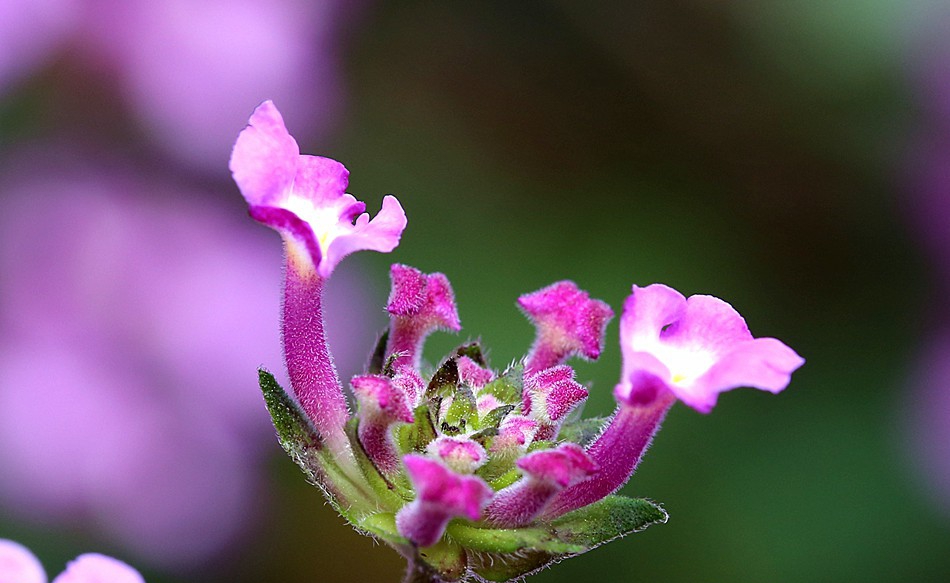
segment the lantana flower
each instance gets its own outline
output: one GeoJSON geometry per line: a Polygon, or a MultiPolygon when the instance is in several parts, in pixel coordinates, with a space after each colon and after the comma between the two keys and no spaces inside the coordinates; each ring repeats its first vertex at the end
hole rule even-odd
{"type": "Polygon", "coordinates": [[[387,197],[379,214],[371,221],[360,202],[343,192],[347,175],[341,164],[326,159],[300,155],[272,102],[257,109],[236,144],[230,165],[254,218],[281,232],[287,251],[283,322],[285,356],[296,401],[285,393],[268,371],[259,371],[262,390],[283,447],[349,523],[393,547],[409,561],[405,582],[515,581],[548,565],[667,519],[665,509],[651,501],[613,495],[631,476],[669,408],[678,400],[704,413],[712,409],[720,392],[745,385],[779,393],[804,360],[777,339],[754,339],[739,314],[725,302],[709,296],[685,297],[665,286],[634,287],[621,315],[622,374],[614,392],[619,407],[610,419],[580,420],[575,414],[589,394],[566,361],[571,357],[598,358],[613,310],[567,280],[520,297],[518,305],[538,329],[535,341],[524,360],[495,371],[477,342],[461,345],[432,368],[421,363],[424,340],[437,329],[456,331],[461,327],[451,285],[444,273],[427,274],[399,263],[391,268],[390,326],[381,336],[364,373],[351,379],[358,409],[351,414],[322,332],[322,284],[343,256],[360,248],[388,252],[396,246],[407,221],[394,197],[387,197]]]}
{"type": "MultiPolygon", "coordinates": [[[[55,578],[52,583],[144,583],[144,580],[137,570],[119,560],[101,554],[90,553],[81,555],[67,565],[66,570],[55,578]]],[[[36,556],[25,547],[13,541],[0,539],[0,580],[4,583],[47,583],[48,579],[45,571],[36,556]]]]}

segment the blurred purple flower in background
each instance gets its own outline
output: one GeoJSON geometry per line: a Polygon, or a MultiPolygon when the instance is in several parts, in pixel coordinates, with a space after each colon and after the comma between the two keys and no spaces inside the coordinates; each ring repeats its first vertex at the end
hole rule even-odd
{"type": "Polygon", "coordinates": [[[355,16],[363,2],[288,0],[258,2],[247,0],[43,0],[0,0],[0,95],[9,91],[21,77],[56,57],[79,58],[104,76],[114,78],[151,138],[184,165],[212,170],[228,157],[235,127],[241,127],[253,106],[269,95],[297,120],[303,134],[313,137],[326,133],[339,118],[341,92],[338,57],[339,36],[347,27],[349,18],[355,16]]]}
{"type": "Polygon", "coordinates": [[[946,299],[950,291],[950,39],[946,35],[950,22],[950,11],[945,4],[935,3],[918,13],[906,69],[909,73],[912,95],[919,109],[918,127],[907,149],[903,171],[904,189],[908,196],[905,204],[913,233],[929,258],[934,286],[928,320],[931,327],[930,341],[926,340],[911,378],[912,392],[908,403],[907,432],[913,460],[925,482],[924,488],[950,518],[950,383],[950,307],[946,299]]]}
{"type": "MultiPolygon", "coordinates": [[[[258,240],[267,236],[235,213],[220,209],[206,193],[130,173],[94,167],[55,152],[20,156],[18,171],[0,175],[3,210],[0,224],[0,370],[4,371],[0,385],[0,504],[22,519],[89,523],[145,561],[168,568],[184,568],[205,562],[226,550],[262,514],[260,468],[272,431],[256,382],[255,364],[280,371],[278,329],[280,262],[274,247],[258,240]],[[22,163],[43,156],[55,164],[22,163]]],[[[372,302],[352,271],[343,270],[331,295],[328,330],[338,348],[338,367],[351,373],[360,368],[375,332],[365,317],[344,307],[372,302]]]]}

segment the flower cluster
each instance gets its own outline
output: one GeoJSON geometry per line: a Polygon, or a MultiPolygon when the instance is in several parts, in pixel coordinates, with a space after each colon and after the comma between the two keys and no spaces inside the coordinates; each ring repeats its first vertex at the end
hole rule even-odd
{"type": "Polygon", "coordinates": [[[621,315],[620,334],[625,366],[614,392],[618,406],[611,419],[580,420],[575,413],[589,394],[566,363],[572,356],[595,360],[602,350],[606,326],[614,314],[610,307],[566,280],[521,297],[517,304],[537,329],[536,340],[524,359],[502,371],[492,369],[478,343],[464,344],[431,369],[422,364],[422,344],[433,331],[461,329],[452,289],[445,274],[426,274],[404,264],[391,266],[392,289],[387,308],[392,322],[378,343],[365,373],[350,380],[358,409],[351,413],[324,337],[321,297],[324,283],[344,255],[366,248],[387,253],[397,246],[407,220],[397,199],[388,195],[372,220],[361,203],[345,192],[348,173],[339,162],[301,154],[273,104],[267,101],[256,110],[235,144],[230,167],[255,219],[277,230],[284,240],[287,260],[282,323],[285,355],[295,400],[286,395],[267,371],[260,371],[261,386],[283,447],[353,526],[390,544],[410,561],[406,581],[509,581],[623,535],[666,520],[665,510],[650,501],[612,495],[629,479],[671,405],[677,400],[699,411],[710,412],[720,392],[744,385],[779,393],[804,360],[777,339],[753,338],[741,316],[727,302],[708,296],[685,297],[665,285],[634,286],[621,315]]]}

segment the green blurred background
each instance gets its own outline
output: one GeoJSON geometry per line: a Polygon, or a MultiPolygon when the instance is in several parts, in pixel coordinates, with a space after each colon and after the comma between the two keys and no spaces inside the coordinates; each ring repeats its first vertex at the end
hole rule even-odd
{"type": "MultiPolygon", "coordinates": [[[[316,139],[294,132],[304,151],[341,159],[351,171],[350,191],[374,210],[384,192],[398,195],[410,224],[393,255],[362,254],[351,259],[374,285],[380,328],[391,260],[447,274],[455,289],[464,329],[461,337],[436,335],[425,350],[432,361],[465,338],[481,337],[496,367],[522,356],[534,332],[513,304],[518,295],[567,278],[619,309],[632,284],[666,283],[686,294],[707,293],[726,299],[744,315],[755,335],[780,337],[808,361],[779,396],[747,390],[726,394],[708,417],[676,405],[625,493],[661,501],[671,520],[557,566],[530,579],[539,583],[561,581],[942,581],[950,571],[950,516],[936,511],[913,461],[910,374],[915,355],[933,328],[933,271],[912,233],[899,176],[908,137],[923,120],[906,74],[921,6],[891,0],[778,2],[675,0],[659,2],[371,2],[345,37],[346,114],[336,132],[316,139]]],[[[397,554],[352,532],[277,449],[268,464],[271,511],[235,554],[197,572],[175,574],[142,568],[151,583],[190,581],[398,581],[403,567],[397,554]]],[[[76,134],[93,122],[82,114],[110,101],[107,89],[91,85],[78,99],[55,91],[61,71],[52,69],[6,99],[0,118],[7,132],[4,147],[67,127],[76,134]]],[[[81,529],[55,532],[7,520],[0,533],[23,541],[52,569],[90,546],[81,529]]],[[[607,415],[613,408],[611,390],[620,370],[617,324],[612,321],[601,361],[577,364],[578,378],[593,385],[586,415],[607,415]]],[[[113,119],[99,141],[144,161],[149,155],[133,131],[113,119]]],[[[218,176],[202,177],[237,214],[245,211],[222,158],[218,176]]]]}

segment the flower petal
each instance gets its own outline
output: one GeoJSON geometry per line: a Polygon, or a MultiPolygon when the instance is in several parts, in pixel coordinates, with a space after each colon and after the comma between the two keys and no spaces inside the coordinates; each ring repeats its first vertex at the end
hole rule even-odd
{"type": "Polygon", "coordinates": [[[99,554],[92,553],[81,555],[67,565],[67,569],[51,583],[144,583],[144,579],[135,569],[123,562],[113,558],[99,554]]]}
{"type": "Polygon", "coordinates": [[[247,202],[252,206],[273,206],[293,184],[297,171],[299,148],[293,137],[288,133],[280,113],[271,101],[265,101],[253,113],[246,128],[242,130],[234,146],[229,165],[234,178],[247,202]]]}
{"type": "MultiPolygon", "coordinates": [[[[311,200],[316,207],[332,204],[345,194],[348,183],[349,171],[338,161],[323,157],[308,155],[300,155],[296,161],[296,171],[293,183],[294,192],[311,200]]],[[[345,219],[351,220],[365,209],[365,204],[357,201],[353,209],[345,219]]]]}
{"type": "Polygon", "coordinates": [[[344,257],[356,251],[363,250],[370,250],[387,253],[392,251],[399,243],[401,235],[407,224],[406,215],[397,199],[390,195],[386,195],[383,200],[382,207],[378,214],[370,221],[368,214],[363,214],[358,217],[355,225],[344,234],[338,236],[330,242],[326,250],[326,255],[320,266],[320,274],[325,277],[329,274],[344,257]]]}
{"type": "Polygon", "coordinates": [[[621,344],[624,349],[641,350],[640,344],[658,339],[663,327],[677,321],[687,309],[687,302],[684,296],[675,290],[663,284],[653,284],[643,288],[634,285],[630,296],[626,299],[620,323],[621,344]]]}
{"type": "Polygon", "coordinates": [[[791,374],[804,364],[804,359],[788,346],[775,338],[761,338],[747,341],[737,346],[716,363],[689,387],[670,387],[678,398],[688,405],[701,412],[709,412],[715,404],[719,393],[739,387],[751,387],[775,393],[780,392],[789,385],[791,374]]]}
{"type": "Polygon", "coordinates": [[[686,301],[686,309],[677,320],[661,331],[660,338],[664,343],[690,350],[701,350],[720,355],[729,351],[739,342],[751,340],[752,336],[742,316],[728,303],[712,296],[704,295],[692,295],[686,301]]]}
{"type": "Polygon", "coordinates": [[[22,545],[13,541],[0,539],[0,580],[4,583],[47,583],[47,578],[45,572],[39,561],[32,552],[22,545]]]}

